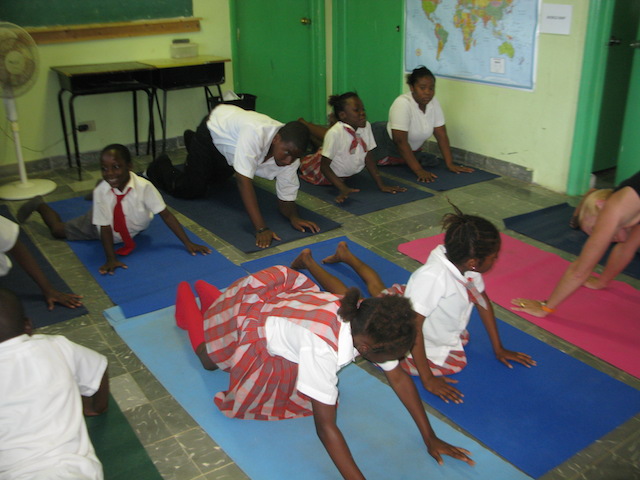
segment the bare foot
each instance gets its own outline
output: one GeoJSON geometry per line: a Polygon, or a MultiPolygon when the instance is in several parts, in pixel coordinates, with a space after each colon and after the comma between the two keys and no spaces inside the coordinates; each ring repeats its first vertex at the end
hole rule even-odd
{"type": "Polygon", "coordinates": [[[336,251],[333,255],[329,256],[322,260],[322,264],[330,264],[344,262],[351,253],[346,242],[341,240],[338,245],[336,251]]]}
{"type": "Polygon", "coordinates": [[[299,270],[308,269],[308,264],[309,260],[312,260],[312,254],[311,249],[307,248],[302,250],[298,256],[293,261],[290,266],[293,270],[299,270]]]}

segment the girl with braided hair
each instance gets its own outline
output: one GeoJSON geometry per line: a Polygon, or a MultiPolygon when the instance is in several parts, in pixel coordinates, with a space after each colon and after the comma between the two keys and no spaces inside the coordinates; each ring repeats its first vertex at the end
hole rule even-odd
{"type": "Polygon", "coordinates": [[[190,341],[204,368],[211,370],[222,369],[230,374],[229,390],[217,393],[213,401],[227,417],[246,419],[277,420],[313,415],[317,434],[343,477],[349,479],[364,479],[336,423],[338,395],[338,371],[360,355],[381,367],[394,390],[415,421],[429,453],[441,464],[443,453],[471,464],[468,451],[445,443],[437,437],[431,426],[412,380],[399,365],[399,361],[413,345],[416,334],[410,302],[401,297],[368,298],[360,302],[360,291],[344,287],[344,296],[320,291],[319,287],[304,275],[284,266],[274,266],[237,280],[222,293],[202,280],[195,284],[202,308],[198,307],[190,286],[185,281],[179,285],[176,306],[176,325],[188,330],[190,341]]]}
{"type": "MultiPolygon", "coordinates": [[[[426,263],[412,274],[406,286],[395,284],[387,289],[377,272],[353,255],[344,241],[340,243],[335,254],[324,259],[322,263],[335,263],[342,262],[352,267],[365,282],[371,295],[376,296],[392,294],[403,295],[411,300],[417,332],[416,339],[410,355],[401,362],[401,366],[411,375],[419,375],[424,388],[447,402],[462,403],[463,394],[451,384],[458,382],[445,376],[460,372],[468,363],[463,347],[469,342],[469,335],[466,329],[475,304],[490,339],[496,358],[506,366],[512,369],[511,360],[528,367],[537,364],[529,355],[505,349],[501,342],[491,302],[485,291],[482,275],[490,270],[497,258],[501,243],[499,233],[493,224],[484,218],[464,214],[454,205],[455,212],[444,216],[445,243],[436,247],[430,254],[426,263]]],[[[325,289],[340,294],[339,286],[332,283],[332,277],[313,258],[307,248],[292,264],[292,268],[308,270],[325,289]]]]}

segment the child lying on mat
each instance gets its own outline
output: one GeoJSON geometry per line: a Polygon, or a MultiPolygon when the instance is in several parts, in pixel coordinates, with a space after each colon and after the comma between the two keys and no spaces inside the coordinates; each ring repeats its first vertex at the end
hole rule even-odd
{"type": "Polygon", "coordinates": [[[9,220],[4,217],[0,216],[0,277],[7,275],[12,267],[11,259],[19,264],[27,274],[31,277],[41,290],[48,306],[49,311],[53,309],[56,302],[69,308],[75,308],[82,305],[81,296],[71,293],[66,293],[55,290],[49,280],[39,266],[34,256],[30,253],[26,245],[19,239],[20,227],[15,223],[9,220]]]}
{"type": "Polygon", "coordinates": [[[82,414],[89,416],[97,415],[107,410],[109,387],[106,358],[94,351],[76,344],[59,335],[32,335],[32,327],[15,295],[5,289],[0,289],[0,386],[0,423],[2,427],[0,447],[0,477],[4,479],[47,478],[101,480],[103,476],[102,466],[94,452],[82,414]]]}
{"type": "Polygon", "coordinates": [[[640,171],[623,182],[615,189],[593,189],[588,192],[579,205],[570,223],[572,227],[582,229],[589,237],[577,259],[570,265],[561,278],[547,301],[542,301],[523,298],[512,299],[513,310],[520,311],[539,317],[543,317],[554,312],[559,305],[582,285],[594,289],[603,289],[626,268],[640,248],[640,171]],[[616,243],[609,256],[602,274],[598,277],[592,275],[593,270],[605,253],[612,242],[616,243]]]}
{"type": "Polygon", "coordinates": [[[184,245],[189,253],[193,255],[197,253],[207,254],[211,252],[208,247],[191,242],[176,217],[168,210],[160,193],[149,181],[131,172],[133,165],[129,150],[124,145],[112,144],[103,149],[100,159],[103,180],[93,190],[93,207],[85,215],[63,223],[59,214],[48,205],[41,196],[36,197],[19,208],[17,218],[20,223],[25,222],[34,211],[38,212],[54,237],[71,241],[100,239],[106,255],[106,262],[99,270],[101,274],[113,274],[117,267],[127,268],[126,264],[117,259],[116,255],[129,255],[135,247],[133,237],[148,227],[155,214],[159,214],[165,223],[184,245]],[[116,250],[113,243],[124,242],[124,246],[116,250]]]}
{"type": "Polygon", "coordinates": [[[338,121],[324,133],[322,127],[305,122],[309,126],[313,136],[323,136],[323,146],[315,153],[301,158],[300,165],[300,178],[314,185],[332,185],[336,187],[339,193],[335,199],[337,203],[343,203],[350,194],[360,191],[347,186],[345,180],[361,171],[366,167],[380,191],[393,194],[406,191],[404,187],[385,185],[377,169],[376,162],[370,153],[376,146],[371,129],[371,124],[367,122],[365,109],[362,101],[355,92],[348,92],[341,95],[330,95],[328,103],[333,107],[333,112],[338,121]]]}
{"type": "MultiPolygon", "coordinates": [[[[497,359],[511,369],[510,360],[528,367],[537,364],[529,355],[505,349],[501,343],[491,302],[484,289],[482,274],[488,272],[497,258],[500,245],[500,236],[493,224],[483,218],[462,214],[456,207],[456,213],[445,215],[443,223],[446,230],[445,244],[437,247],[432,251],[425,265],[417,269],[411,276],[406,286],[395,284],[387,289],[380,276],[351,252],[345,242],[340,242],[334,255],[324,259],[323,263],[346,263],[364,280],[371,295],[377,297],[388,295],[404,295],[412,301],[417,329],[416,341],[409,355],[400,364],[410,375],[419,375],[425,389],[441,398],[446,402],[462,403],[463,394],[450,384],[458,382],[445,376],[459,372],[467,365],[467,359],[463,347],[469,342],[469,335],[466,329],[474,304],[478,311],[489,336],[497,359]]],[[[314,260],[309,249],[305,249],[290,266],[295,269],[306,269],[312,274],[324,289],[336,294],[345,293],[341,283],[314,260]]]]}
{"type": "Polygon", "coordinates": [[[211,370],[219,368],[230,373],[229,390],[216,394],[215,403],[226,416],[234,418],[265,420],[277,420],[313,415],[317,432],[331,458],[344,478],[364,478],[351,455],[346,442],[336,424],[338,393],[338,371],[353,361],[359,355],[380,365],[392,387],[415,421],[429,453],[441,464],[443,453],[473,465],[466,450],[449,445],[438,438],[432,429],[413,382],[397,362],[413,344],[416,333],[409,301],[399,296],[366,299],[361,302],[358,290],[343,287],[344,297],[321,291],[316,284],[300,273],[283,266],[274,266],[236,281],[221,294],[216,288],[202,281],[195,282],[202,308],[197,306],[193,292],[187,283],[179,284],[176,305],[176,321],[179,327],[188,330],[190,341],[204,368],[211,370]]]}

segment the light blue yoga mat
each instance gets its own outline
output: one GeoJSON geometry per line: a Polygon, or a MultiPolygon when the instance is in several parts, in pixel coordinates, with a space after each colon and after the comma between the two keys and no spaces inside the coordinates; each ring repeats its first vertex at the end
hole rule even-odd
{"type": "MultiPolygon", "coordinates": [[[[471,341],[467,347],[469,365],[460,373],[452,377],[459,380],[457,386],[465,396],[463,405],[448,404],[422,388],[416,378],[422,398],[484,444],[533,477],[541,476],[621,424],[640,410],[640,392],[612,378],[531,336],[499,320],[499,329],[505,348],[528,353],[538,362],[538,366],[528,369],[518,364],[511,370],[496,360],[485,330],[476,312],[470,323],[471,341]]],[[[406,283],[410,272],[349,240],[350,250],[381,274],[384,284],[406,283]]],[[[289,265],[299,252],[301,248],[245,263],[243,267],[253,272],[274,264],[289,265]]],[[[329,264],[325,268],[343,280],[347,286],[358,286],[366,294],[364,283],[344,264],[329,264]]],[[[333,253],[342,237],[313,245],[311,249],[317,261],[333,253]]],[[[491,274],[485,277],[489,294],[491,293],[491,274]]]]}
{"type": "MultiPolygon", "coordinates": [[[[171,307],[129,319],[125,318],[119,308],[115,307],[105,311],[105,315],[117,332],[171,394],[251,479],[279,480],[294,478],[309,480],[339,478],[339,474],[316,435],[312,417],[271,422],[226,418],[213,403],[213,395],[228,387],[228,374],[221,371],[210,372],[203,369],[192,350],[186,332],[175,326],[174,311],[171,307]]],[[[407,479],[456,480],[460,479],[517,480],[530,478],[475,442],[434,417],[429,418],[439,437],[450,443],[470,450],[477,465],[473,467],[454,459],[445,457],[445,466],[439,466],[428,454],[412,420],[390,388],[354,364],[340,372],[340,405],[338,411],[338,423],[358,464],[367,478],[384,479],[407,479]]]]}
{"type": "MultiPolygon", "coordinates": [[[[128,317],[156,310],[174,304],[177,284],[181,281],[209,280],[215,278],[222,287],[245,275],[245,271],[214,250],[208,255],[190,255],[180,241],[157,215],[151,223],[149,228],[135,237],[136,249],[128,256],[118,258],[128,266],[127,270],[118,268],[113,275],[101,275],[98,270],[105,262],[104,250],[100,241],[80,241],[68,242],[73,251],[115,304],[120,306],[128,317]]],[[[85,213],[91,206],[90,202],[78,197],[49,204],[61,215],[63,220],[68,220],[85,213]]],[[[206,243],[185,228],[186,233],[193,242],[200,244],[206,243]]]]}

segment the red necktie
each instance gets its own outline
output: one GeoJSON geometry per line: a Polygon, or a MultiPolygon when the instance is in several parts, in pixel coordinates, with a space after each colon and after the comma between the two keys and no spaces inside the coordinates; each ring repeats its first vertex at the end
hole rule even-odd
{"type": "Polygon", "coordinates": [[[113,230],[119,233],[125,245],[114,252],[119,255],[127,255],[131,253],[135,247],[135,243],[131,237],[126,224],[126,221],[122,206],[122,201],[127,194],[131,191],[130,187],[124,194],[120,195],[117,194],[113,188],[112,191],[116,197],[116,203],[113,214],[114,218],[113,225],[113,230]]]}
{"type": "Polygon", "coordinates": [[[358,135],[356,133],[354,130],[345,126],[345,130],[353,137],[350,147],[349,151],[352,155],[354,153],[359,142],[362,145],[364,152],[367,152],[367,146],[364,140],[358,135]]]}

